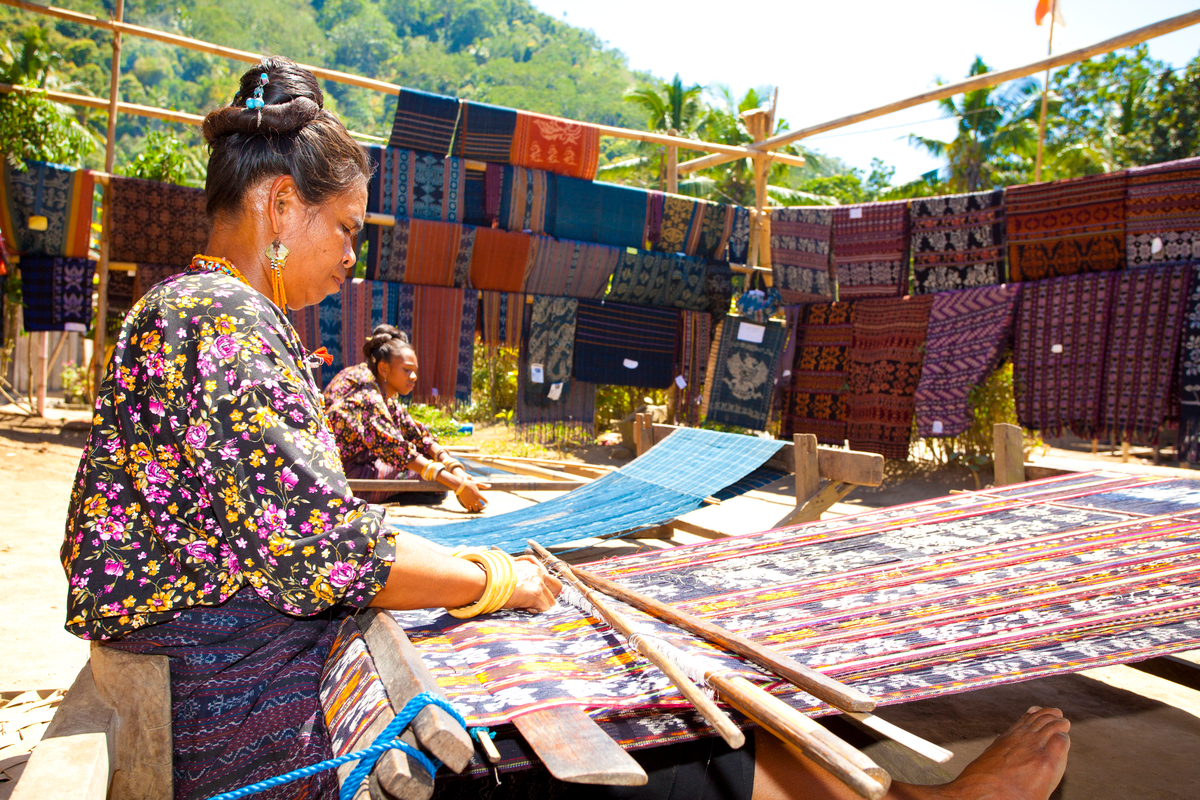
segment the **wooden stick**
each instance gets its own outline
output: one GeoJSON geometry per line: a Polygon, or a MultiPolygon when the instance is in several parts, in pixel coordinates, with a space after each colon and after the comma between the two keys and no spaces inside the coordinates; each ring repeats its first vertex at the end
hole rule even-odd
{"type": "Polygon", "coordinates": [[[627,639],[629,646],[637,651],[667,676],[688,701],[692,703],[705,719],[732,748],[740,748],[745,742],[745,735],[720,708],[654,643],[637,635],[628,619],[610,606],[576,577],[571,567],[563,562],[533,540],[528,540],[528,544],[547,566],[559,574],[570,584],[579,591],[605,621],[627,639]]]}
{"type": "Polygon", "coordinates": [[[860,691],[819,673],[772,649],[761,645],[701,618],[681,611],[671,606],[579,568],[573,568],[574,574],[582,581],[592,587],[656,617],[686,630],[741,656],[781,677],[829,704],[843,711],[869,712],[874,710],[876,705],[873,699],[860,691]]]}
{"type": "Polygon", "coordinates": [[[870,713],[843,712],[849,717],[919,754],[939,764],[946,763],[953,757],[953,752],[925,740],[897,726],[870,713]]]}

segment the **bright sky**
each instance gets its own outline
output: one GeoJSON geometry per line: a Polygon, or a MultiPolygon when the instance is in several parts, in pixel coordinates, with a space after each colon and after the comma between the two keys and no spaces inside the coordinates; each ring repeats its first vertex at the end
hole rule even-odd
{"type": "MultiPolygon", "coordinates": [[[[628,56],[631,67],[669,79],[678,71],[685,83],[726,83],[739,95],[752,86],[779,85],[779,113],[794,129],[852,114],[920,93],[936,85],[938,77],[948,82],[963,78],[977,53],[994,69],[1016,67],[1045,56],[1048,30],[1034,23],[1035,0],[844,0],[837,2],[782,0],[719,2],[712,0],[531,0],[536,7],[575,26],[587,28],[628,56]]],[[[908,132],[946,140],[954,137],[954,122],[941,120],[936,105],[927,104],[805,140],[805,144],[866,170],[875,155],[896,168],[895,183],[909,181],[941,164],[907,143],[908,132]]],[[[1194,0],[1059,0],[1067,27],[1055,29],[1054,52],[1066,52],[1197,8],[1194,0]]],[[[1150,40],[1150,55],[1178,67],[1200,54],[1199,25],[1150,40]]]]}

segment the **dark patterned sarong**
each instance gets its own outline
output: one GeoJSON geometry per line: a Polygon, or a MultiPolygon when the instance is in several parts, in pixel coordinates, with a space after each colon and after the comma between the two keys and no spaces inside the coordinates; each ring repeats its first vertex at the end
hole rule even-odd
{"type": "Polygon", "coordinates": [[[589,383],[654,388],[664,388],[673,381],[675,348],[678,320],[678,311],[580,300],[578,305],[574,362],[574,375],[578,379],[589,383]]]}
{"type": "Polygon", "coordinates": [[[462,101],[458,127],[456,132],[453,153],[461,158],[506,164],[510,162],[510,154],[517,121],[518,112],[512,109],[471,101],[462,101]]]}
{"type": "Polygon", "coordinates": [[[910,201],[910,222],[915,294],[943,292],[1002,283],[1004,277],[1005,233],[1003,189],[941,197],[914,199],[910,201]]]}
{"type": "Polygon", "coordinates": [[[757,324],[743,317],[727,316],[718,324],[708,359],[702,415],[711,422],[757,430],[766,430],[770,415],[778,360],[784,348],[787,333],[785,327],[778,323],[757,324]]]}
{"type": "Polygon", "coordinates": [[[24,328],[27,332],[38,331],[65,331],[86,332],[92,317],[92,280],[96,262],[87,259],[57,257],[53,258],[25,257],[20,261],[24,307],[24,328]]]}
{"type": "Polygon", "coordinates": [[[831,304],[813,304],[803,308],[796,334],[796,344],[790,379],[783,381],[782,432],[788,440],[796,433],[814,434],[822,444],[842,446],[846,439],[846,412],[844,395],[847,389],[847,356],[853,341],[855,303],[835,303],[831,304]]]}
{"type": "Polygon", "coordinates": [[[206,215],[204,190],[133,178],[113,177],[110,186],[112,235],[109,256],[112,261],[187,266],[194,256],[204,252],[209,236],[209,223],[206,215]]]}
{"type": "Polygon", "coordinates": [[[770,212],[771,265],[773,273],[773,285],[780,293],[786,303],[820,302],[834,299],[834,288],[829,272],[830,244],[833,209],[828,207],[800,208],[774,208],[770,212]]]}
{"type": "Polygon", "coordinates": [[[15,168],[5,160],[0,166],[0,223],[8,252],[15,254],[84,258],[88,256],[93,216],[94,174],[88,170],[79,170],[46,162],[30,161],[23,172],[15,168]],[[42,232],[28,228],[29,218],[36,215],[46,217],[47,227],[42,232]]]}
{"type": "Polygon", "coordinates": [[[567,391],[572,372],[578,303],[577,299],[535,296],[528,338],[525,348],[531,366],[526,385],[526,402],[536,405],[543,405],[558,402],[567,391]]]}
{"type": "Polygon", "coordinates": [[[1129,267],[1186,263],[1200,260],[1200,157],[1129,169],[1125,198],[1126,214],[1126,259],[1129,267]]]}
{"type": "Polygon", "coordinates": [[[649,194],[642,189],[601,182],[592,182],[560,176],[556,180],[555,210],[553,227],[546,232],[563,239],[622,247],[645,248],[646,212],[649,194]]]}
{"type": "Polygon", "coordinates": [[[708,260],[679,254],[627,250],[622,254],[612,277],[611,287],[606,297],[607,301],[699,311],[707,308],[706,283],[708,260]]]}
{"type": "Polygon", "coordinates": [[[402,88],[398,99],[389,146],[416,150],[443,155],[449,152],[459,113],[459,99],[406,88],[402,88]]]}
{"type": "Polygon", "coordinates": [[[1191,274],[1183,321],[1179,359],[1180,363],[1179,378],[1180,415],[1177,446],[1179,460],[1192,464],[1200,464],[1200,264],[1189,267],[1191,274]]]}

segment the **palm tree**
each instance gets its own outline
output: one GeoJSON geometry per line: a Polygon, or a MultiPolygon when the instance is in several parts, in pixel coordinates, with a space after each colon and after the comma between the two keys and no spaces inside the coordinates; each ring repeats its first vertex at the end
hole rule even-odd
{"type": "Polygon", "coordinates": [[[674,136],[692,137],[705,117],[705,110],[701,100],[702,87],[695,85],[685,88],[678,73],[671,81],[659,81],[657,86],[644,85],[626,93],[625,100],[639,106],[646,112],[648,131],[661,131],[674,136]]]}

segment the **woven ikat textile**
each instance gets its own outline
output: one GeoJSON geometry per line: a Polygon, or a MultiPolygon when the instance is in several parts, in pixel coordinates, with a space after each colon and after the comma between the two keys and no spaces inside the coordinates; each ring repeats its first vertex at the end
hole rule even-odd
{"type": "Polygon", "coordinates": [[[830,275],[830,242],[834,210],[828,207],[806,208],[772,208],[770,215],[771,262],[774,288],[778,289],[785,303],[833,300],[834,288],[830,275]]]}
{"type": "Polygon", "coordinates": [[[575,348],[574,373],[577,378],[590,383],[653,388],[665,388],[674,378],[675,346],[679,311],[581,300],[578,307],[575,348]]]}
{"type": "Polygon", "coordinates": [[[1007,235],[1010,280],[1020,282],[1119,269],[1125,266],[1125,204],[1126,172],[1089,176],[1053,182],[1011,187],[1006,190],[1007,235]]]}
{"type": "Polygon", "coordinates": [[[1151,166],[1131,168],[1128,172],[1128,182],[1126,190],[1126,259],[1129,267],[1200,262],[1200,158],[1191,158],[1151,166]]]}
{"type": "Polygon", "coordinates": [[[814,434],[822,444],[844,446],[846,438],[846,412],[844,396],[847,390],[847,356],[853,341],[855,304],[851,303],[810,304],[803,308],[797,329],[794,359],[790,367],[790,381],[784,384],[782,407],[783,436],[790,439],[795,433],[814,434]]]}
{"type": "Polygon", "coordinates": [[[1192,266],[1181,339],[1180,365],[1179,374],[1180,417],[1177,447],[1180,459],[1192,464],[1200,463],[1200,265],[1192,266]]]}
{"type": "Polygon", "coordinates": [[[778,323],[757,324],[745,318],[730,315],[723,318],[715,332],[708,360],[701,414],[708,421],[756,430],[766,430],[774,393],[778,360],[784,348],[787,334],[785,327],[778,323]]]}
{"type": "Polygon", "coordinates": [[[907,200],[836,207],[833,212],[833,257],[839,289],[839,300],[849,300],[864,298],[893,297],[907,293],[909,269],[908,211],[907,200]]]}
{"type": "Polygon", "coordinates": [[[94,174],[88,170],[79,170],[46,162],[30,161],[25,163],[25,171],[18,170],[6,160],[0,167],[0,224],[8,253],[16,255],[52,256],[74,258],[88,258],[94,199],[94,174]],[[28,227],[29,218],[34,215],[46,218],[47,228],[41,232],[28,227]]]}
{"type": "Polygon", "coordinates": [[[911,247],[916,294],[933,293],[1002,283],[1004,275],[1005,250],[1004,190],[997,189],[993,191],[910,200],[911,247]]]}

